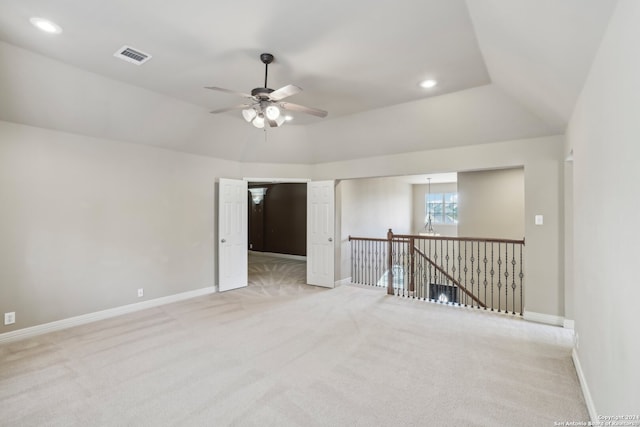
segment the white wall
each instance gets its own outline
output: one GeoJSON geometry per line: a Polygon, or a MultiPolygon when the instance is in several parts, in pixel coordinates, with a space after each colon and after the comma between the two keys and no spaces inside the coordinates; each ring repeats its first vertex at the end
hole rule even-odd
{"type": "Polygon", "coordinates": [[[458,173],[458,200],[459,218],[458,231],[461,236],[470,237],[501,238],[508,239],[522,239],[525,233],[524,184],[524,172],[522,168],[466,172],[458,173]]]}
{"type": "Polygon", "coordinates": [[[568,127],[568,149],[573,149],[573,201],[575,330],[579,338],[578,357],[595,411],[601,415],[640,414],[640,334],[637,327],[640,296],[638,273],[638,240],[640,236],[640,223],[636,217],[640,207],[638,194],[640,147],[640,56],[638,48],[640,37],[640,2],[633,0],[620,0],[612,18],[568,127]]]}
{"type": "Polygon", "coordinates": [[[214,286],[215,181],[218,176],[238,176],[237,163],[174,152],[163,149],[94,138],[0,122],[0,313],[16,311],[16,325],[1,328],[3,332],[196,289],[214,286]],[[144,288],[144,298],[137,298],[137,288],[144,288]]]}
{"type": "MultiPolygon", "coordinates": [[[[425,231],[424,227],[426,214],[426,197],[429,188],[428,184],[412,184],[413,200],[412,226],[413,234],[417,234],[425,231]]],[[[437,224],[433,223],[433,228],[435,232],[443,236],[447,236],[454,237],[458,235],[458,228],[456,224],[437,224]]],[[[457,192],[457,183],[442,183],[440,184],[431,184],[431,193],[453,193],[457,192]]]]}

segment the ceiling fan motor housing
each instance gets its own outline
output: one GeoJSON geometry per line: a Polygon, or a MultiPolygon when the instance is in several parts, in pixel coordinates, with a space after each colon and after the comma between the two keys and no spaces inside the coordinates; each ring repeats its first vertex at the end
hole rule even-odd
{"type": "Polygon", "coordinates": [[[255,88],[251,90],[251,95],[257,98],[262,99],[264,100],[269,99],[269,94],[273,92],[275,90],[268,88],[255,88]]]}

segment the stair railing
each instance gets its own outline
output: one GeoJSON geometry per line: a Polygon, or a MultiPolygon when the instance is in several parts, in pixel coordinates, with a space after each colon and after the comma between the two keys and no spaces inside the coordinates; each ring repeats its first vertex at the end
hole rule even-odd
{"type": "Polygon", "coordinates": [[[352,282],[376,286],[386,286],[388,294],[434,301],[442,303],[475,307],[481,309],[522,315],[524,303],[524,269],[523,262],[524,240],[435,236],[427,235],[405,235],[395,234],[389,228],[386,239],[348,236],[351,243],[351,262],[352,282]]]}

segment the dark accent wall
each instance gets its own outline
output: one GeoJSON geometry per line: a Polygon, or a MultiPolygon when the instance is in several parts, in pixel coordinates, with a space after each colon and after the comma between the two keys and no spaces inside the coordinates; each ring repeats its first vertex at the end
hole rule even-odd
{"type": "Polygon", "coordinates": [[[303,183],[283,183],[279,184],[260,185],[268,189],[263,201],[258,205],[254,204],[249,193],[249,234],[249,249],[258,251],[279,253],[306,256],[307,185],[303,183]]]}

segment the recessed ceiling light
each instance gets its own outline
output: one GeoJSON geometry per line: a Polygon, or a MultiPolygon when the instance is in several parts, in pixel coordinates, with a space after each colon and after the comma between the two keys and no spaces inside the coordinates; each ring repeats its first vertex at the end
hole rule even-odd
{"type": "Polygon", "coordinates": [[[285,118],[286,121],[290,121],[293,120],[293,117],[289,115],[286,115],[285,118]]]}
{"type": "Polygon", "coordinates": [[[436,80],[428,79],[430,80],[425,80],[420,83],[420,86],[423,88],[431,88],[437,85],[437,81],[436,80]]]}
{"type": "Polygon", "coordinates": [[[49,20],[43,18],[37,17],[33,17],[29,19],[33,25],[42,31],[52,34],[59,34],[62,32],[62,28],[55,23],[49,20]]]}

